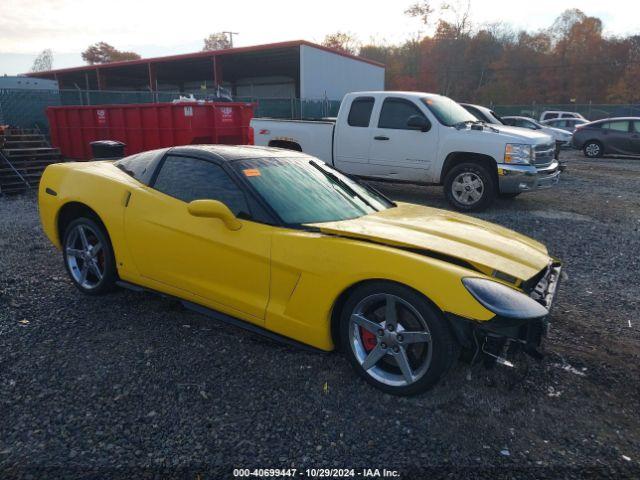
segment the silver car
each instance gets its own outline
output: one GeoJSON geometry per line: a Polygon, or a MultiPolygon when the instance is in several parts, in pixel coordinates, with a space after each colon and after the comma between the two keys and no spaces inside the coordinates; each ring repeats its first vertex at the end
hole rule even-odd
{"type": "Polygon", "coordinates": [[[500,118],[504,124],[533,130],[537,130],[550,136],[554,139],[558,148],[563,147],[571,147],[572,134],[562,129],[552,127],[538,122],[532,118],[523,116],[504,116],[500,118]]]}
{"type": "Polygon", "coordinates": [[[553,119],[540,122],[541,124],[560,129],[573,133],[578,125],[583,125],[589,123],[589,121],[585,119],[579,118],[564,118],[560,119],[553,119]]]}

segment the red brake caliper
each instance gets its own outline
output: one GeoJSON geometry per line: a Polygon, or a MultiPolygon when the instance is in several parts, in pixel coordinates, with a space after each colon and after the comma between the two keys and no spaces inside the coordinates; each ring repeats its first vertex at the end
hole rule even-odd
{"type": "Polygon", "coordinates": [[[377,344],[377,340],[375,335],[364,328],[360,327],[360,333],[363,343],[365,350],[368,352],[374,349],[377,344]]]}

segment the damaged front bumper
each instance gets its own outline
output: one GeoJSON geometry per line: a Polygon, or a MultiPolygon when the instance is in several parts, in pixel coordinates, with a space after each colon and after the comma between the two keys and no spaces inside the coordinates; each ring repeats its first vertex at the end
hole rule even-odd
{"type": "MultiPolygon", "coordinates": [[[[462,346],[477,353],[482,352],[491,357],[502,360],[503,353],[507,352],[512,353],[521,350],[537,359],[543,358],[539,348],[549,329],[549,314],[540,318],[513,318],[497,315],[493,319],[483,322],[472,321],[450,313],[446,315],[450,321],[458,340],[462,346]]],[[[522,285],[523,291],[550,312],[557,293],[561,276],[562,268],[559,262],[551,262],[547,268],[522,285]]]]}

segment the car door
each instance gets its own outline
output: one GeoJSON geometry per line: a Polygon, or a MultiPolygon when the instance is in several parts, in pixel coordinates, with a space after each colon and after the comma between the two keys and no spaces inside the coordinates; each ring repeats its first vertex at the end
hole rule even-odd
{"type": "Polygon", "coordinates": [[[371,96],[362,96],[354,98],[349,108],[349,112],[345,119],[341,117],[335,127],[335,147],[334,164],[340,171],[355,175],[368,175],[369,152],[371,140],[370,124],[375,98],[371,96]]]}
{"type": "Polygon", "coordinates": [[[245,193],[220,165],[206,160],[169,154],[162,161],[151,186],[132,191],[125,214],[125,233],[128,245],[138,271],[142,276],[155,282],[197,295],[202,299],[202,303],[230,314],[246,313],[254,323],[262,325],[269,294],[269,267],[271,227],[257,222],[245,220],[239,230],[229,230],[221,220],[191,216],[187,208],[188,202],[198,199],[212,199],[222,201],[240,220],[252,216],[250,203],[245,193]]]}
{"type": "Polygon", "coordinates": [[[379,113],[376,127],[371,130],[372,139],[369,156],[370,169],[374,176],[394,180],[417,182],[425,182],[432,181],[430,171],[432,164],[437,157],[438,139],[438,129],[433,127],[426,113],[413,102],[407,99],[396,97],[387,97],[378,108],[379,113]],[[425,120],[428,130],[424,131],[414,129],[408,126],[408,121],[413,115],[425,120]]]}
{"type": "Polygon", "coordinates": [[[631,153],[631,145],[630,120],[613,120],[602,125],[602,138],[606,152],[617,153],[631,153]]]}

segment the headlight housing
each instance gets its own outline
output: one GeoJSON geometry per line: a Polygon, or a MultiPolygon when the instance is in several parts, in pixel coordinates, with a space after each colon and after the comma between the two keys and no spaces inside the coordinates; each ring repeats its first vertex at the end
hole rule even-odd
{"type": "Polygon", "coordinates": [[[501,317],[516,319],[533,319],[545,317],[549,313],[548,310],[535,300],[519,291],[498,282],[483,278],[466,277],[461,280],[465,287],[477,301],[490,311],[501,317]]]}
{"type": "Polygon", "coordinates": [[[533,149],[532,145],[528,144],[507,143],[505,147],[504,159],[504,163],[513,164],[530,164],[533,159],[533,149]]]}

